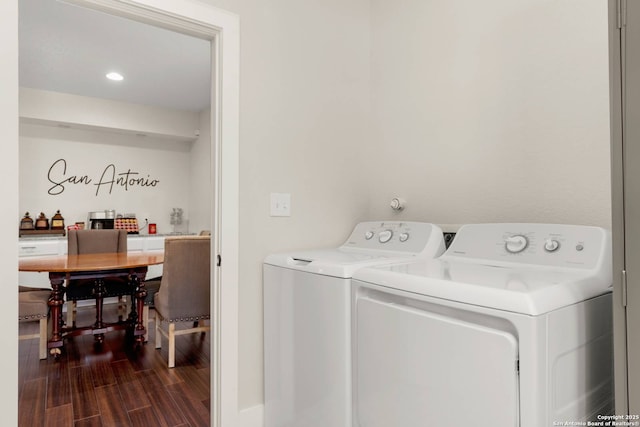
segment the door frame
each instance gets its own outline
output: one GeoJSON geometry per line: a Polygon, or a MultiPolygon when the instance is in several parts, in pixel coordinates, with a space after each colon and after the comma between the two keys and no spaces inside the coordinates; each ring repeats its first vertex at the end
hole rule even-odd
{"type": "MultiPolygon", "coordinates": [[[[212,186],[214,193],[212,199],[213,248],[211,263],[218,268],[212,269],[212,278],[211,306],[212,310],[211,367],[211,426],[239,426],[238,388],[238,305],[239,175],[239,18],[236,14],[193,0],[61,0],[69,3],[93,9],[197,37],[211,41],[212,78],[211,91],[211,142],[212,186]]],[[[15,138],[15,160],[17,164],[18,142],[15,138]]],[[[18,0],[12,0],[12,5],[17,14],[18,0]]],[[[15,60],[14,68],[17,73],[17,56],[8,55],[15,60]]],[[[14,119],[18,121],[18,110],[16,101],[14,119]]],[[[15,134],[13,127],[7,131],[15,134]]],[[[17,51],[17,44],[10,49],[17,51]]],[[[16,80],[15,91],[19,91],[16,80]]],[[[17,192],[15,207],[17,213],[17,192]]]]}
{"type": "Polygon", "coordinates": [[[624,47],[624,13],[621,7],[625,0],[608,0],[609,63],[610,91],[611,170],[612,224],[612,266],[614,345],[614,366],[615,414],[629,414],[629,408],[627,324],[627,310],[626,306],[627,294],[625,248],[625,210],[624,197],[625,193],[624,184],[625,179],[623,135],[624,131],[624,47]]]}

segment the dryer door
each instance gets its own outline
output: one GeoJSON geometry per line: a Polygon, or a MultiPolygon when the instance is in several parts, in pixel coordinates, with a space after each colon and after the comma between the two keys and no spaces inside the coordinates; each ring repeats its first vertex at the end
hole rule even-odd
{"type": "Polygon", "coordinates": [[[356,302],[355,390],[355,425],[360,427],[423,426],[455,427],[462,426],[487,427],[514,427],[519,425],[518,372],[517,363],[518,355],[516,338],[512,334],[402,305],[361,297],[356,302]]]}

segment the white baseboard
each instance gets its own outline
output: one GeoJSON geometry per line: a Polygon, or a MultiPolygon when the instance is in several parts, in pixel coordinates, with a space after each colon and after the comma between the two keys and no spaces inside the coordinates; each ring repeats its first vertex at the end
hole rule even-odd
{"type": "Polygon", "coordinates": [[[239,421],[238,427],[263,427],[264,423],[264,405],[260,404],[252,407],[241,410],[238,415],[239,421]]]}

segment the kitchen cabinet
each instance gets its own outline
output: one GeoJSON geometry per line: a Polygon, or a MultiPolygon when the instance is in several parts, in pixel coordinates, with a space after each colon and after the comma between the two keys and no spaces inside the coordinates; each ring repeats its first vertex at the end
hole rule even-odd
{"type": "MultiPolygon", "coordinates": [[[[48,238],[24,238],[20,239],[18,244],[19,250],[19,257],[38,257],[62,255],[67,253],[67,242],[66,238],[54,237],[48,238]]],[[[48,273],[19,272],[19,285],[30,287],[50,287],[48,273]]]]}
{"type": "Polygon", "coordinates": [[[41,240],[29,239],[19,242],[19,257],[45,256],[49,256],[63,254],[67,252],[66,248],[67,244],[66,240],[56,238],[54,239],[41,240]]]}

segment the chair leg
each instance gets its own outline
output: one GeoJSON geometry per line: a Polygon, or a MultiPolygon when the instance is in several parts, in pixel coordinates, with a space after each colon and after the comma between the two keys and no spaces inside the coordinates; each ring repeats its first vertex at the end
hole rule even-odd
{"type": "MultiPolygon", "coordinates": [[[[198,327],[205,327],[207,324],[208,326],[208,321],[203,320],[199,320],[198,323],[198,327]]],[[[200,334],[201,336],[201,340],[203,340],[206,336],[206,331],[203,330],[200,334]]]]}
{"type": "Polygon", "coordinates": [[[122,296],[118,296],[118,303],[117,301],[118,309],[118,322],[122,322],[127,312],[127,299],[126,299],[122,296]]]}
{"type": "Polygon", "coordinates": [[[200,332],[204,335],[210,328],[207,321],[202,320],[198,322],[198,326],[194,328],[176,330],[176,323],[169,322],[167,333],[160,327],[161,317],[156,310],[155,324],[156,342],[156,349],[161,349],[161,335],[168,339],[168,368],[175,368],[176,336],[200,332]]]}
{"type": "Polygon", "coordinates": [[[144,338],[145,342],[148,342],[149,330],[148,326],[149,322],[149,307],[150,306],[146,305],[143,308],[142,319],[143,325],[145,329],[145,333],[144,338]]]}
{"type": "Polygon", "coordinates": [[[175,367],[175,323],[171,322],[173,323],[169,323],[168,342],[168,367],[171,368],[175,367]]]}
{"type": "Polygon", "coordinates": [[[160,350],[161,346],[161,336],[160,325],[161,321],[160,320],[160,316],[156,310],[154,325],[155,323],[155,348],[160,350]]]}
{"type": "Polygon", "coordinates": [[[39,320],[39,358],[42,360],[47,358],[47,353],[48,331],[48,324],[47,319],[48,318],[44,317],[39,320]]]}
{"type": "Polygon", "coordinates": [[[77,301],[67,301],[67,325],[68,325],[75,328],[76,326],[77,301]]]}

